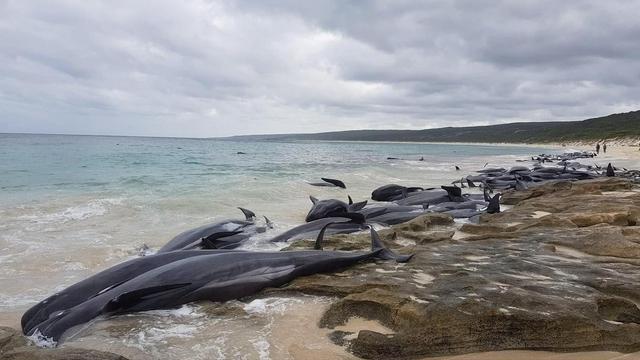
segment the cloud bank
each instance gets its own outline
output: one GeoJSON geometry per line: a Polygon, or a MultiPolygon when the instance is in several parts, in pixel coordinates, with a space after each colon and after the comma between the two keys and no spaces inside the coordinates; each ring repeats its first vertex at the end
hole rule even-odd
{"type": "Polygon", "coordinates": [[[640,2],[636,1],[386,1],[257,1],[158,0],[154,1],[44,1],[0,0],[0,132],[25,132],[209,137],[239,134],[309,132],[367,128],[424,128],[490,124],[517,121],[573,120],[640,109],[640,2]]]}

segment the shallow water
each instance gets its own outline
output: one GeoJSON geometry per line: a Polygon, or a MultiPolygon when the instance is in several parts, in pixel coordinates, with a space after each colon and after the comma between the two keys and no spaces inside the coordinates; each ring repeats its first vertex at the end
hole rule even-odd
{"type": "MultiPolygon", "coordinates": [[[[532,147],[424,144],[312,142],[238,142],[191,139],[0,134],[0,324],[17,326],[22,312],[45,297],[97,271],[137,255],[137,249],[144,244],[156,249],[181,231],[213,221],[242,215],[235,207],[242,206],[268,217],[277,225],[275,229],[249,242],[247,249],[275,248],[262,240],[303,222],[310,203],[307,196],[346,199],[348,193],[357,201],[367,199],[374,188],[389,183],[428,187],[446,184],[484,166],[509,166],[531,155],[554,150],[532,147]],[[348,190],[309,186],[305,181],[320,181],[320,176],[341,179],[347,184],[348,190]],[[456,172],[454,165],[460,166],[462,171],[456,172]],[[402,158],[391,161],[387,157],[402,158]]],[[[74,341],[92,346],[126,347],[128,356],[141,359],[161,353],[165,358],[216,358],[235,357],[252,359],[291,357],[296,341],[277,351],[278,341],[286,343],[282,331],[269,326],[269,321],[280,324],[289,318],[268,305],[262,318],[231,315],[207,316],[197,304],[165,313],[140,314],[99,322],[79,334],[74,341]]],[[[295,312],[316,301],[308,298],[282,299],[295,312]]],[[[302,352],[316,345],[305,345],[295,351],[302,352]]]]}

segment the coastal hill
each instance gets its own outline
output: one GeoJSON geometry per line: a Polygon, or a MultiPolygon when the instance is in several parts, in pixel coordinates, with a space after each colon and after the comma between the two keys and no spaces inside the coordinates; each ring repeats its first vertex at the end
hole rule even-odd
{"type": "Polygon", "coordinates": [[[492,143],[517,143],[588,142],[604,140],[630,140],[640,139],[640,110],[631,112],[616,114],[579,121],[553,122],[522,122],[485,126],[461,127],[452,127],[418,130],[356,130],[307,134],[285,134],[236,136],[225,139],[238,140],[318,140],[341,141],[385,141],[408,142],[469,142],[492,143]]]}

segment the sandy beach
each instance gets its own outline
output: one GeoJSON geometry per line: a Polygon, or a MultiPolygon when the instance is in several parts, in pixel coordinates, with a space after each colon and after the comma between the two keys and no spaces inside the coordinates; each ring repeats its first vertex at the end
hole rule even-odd
{"type": "MultiPolygon", "coordinates": [[[[79,201],[74,193],[72,203],[65,203],[64,193],[57,199],[4,208],[6,233],[1,240],[9,246],[4,266],[12,275],[5,278],[4,310],[0,312],[0,325],[18,328],[23,310],[53,290],[83,278],[98,270],[135,256],[139,245],[145,242],[156,248],[165,240],[167,235],[212,219],[205,215],[212,210],[191,195],[173,200],[170,204],[158,203],[166,192],[141,196],[138,178],[130,180],[115,179],[117,192],[132,191],[132,200],[107,195],[83,194],[79,201]],[[29,291],[25,291],[24,282],[14,280],[13,276],[28,277],[29,291]],[[140,231],[140,217],[155,225],[140,231]],[[54,271],[44,274],[38,270],[44,264],[54,271]],[[56,240],[43,243],[39,240],[44,234],[56,240]],[[138,231],[135,244],[127,234],[138,231]],[[172,214],[180,214],[177,223],[172,214]]],[[[164,312],[133,315],[93,324],[63,346],[114,352],[131,359],[148,360],[159,354],[179,358],[193,354],[201,355],[219,353],[222,357],[243,354],[257,359],[267,355],[273,359],[357,359],[344,344],[355,341],[362,330],[393,336],[399,334],[388,324],[361,316],[349,317],[345,324],[329,327],[322,325],[323,319],[347,293],[330,293],[342,287],[332,286],[332,290],[313,290],[316,284],[300,288],[294,282],[291,293],[273,298],[269,292],[245,303],[235,302],[228,306],[200,304],[164,312]],[[328,292],[324,298],[298,297],[299,293],[319,294],[328,292]],[[336,343],[335,331],[351,334],[336,343]],[[219,339],[213,339],[205,334],[220,333],[219,339]]],[[[495,166],[513,166],[540,152],[557,153],[564,151],[592,150],[585,145],[531,144],[521,148],[517,144],[488,146],[468,144],[339,144],[295,146],[311,146],[314,159],[319,149],[334,156],[332,147],[354,149],[366,156],[347,161],[360,166],[356,172],[344,176],[348,183],[360,184],[349,193],[357,198],[368,197],[371,188],[385,182],[445,184],[461,174],[450,165],[457,162],[465,175],[489,161],[495,166]],[[415,160],[425,148],[440,152],[424,162],[415,160]],[[390,154],[408,159],[391,162],[376,160],[371,153],[382,159],[390,154]],[[455,154],[450,158],[442,157],[444,153],[455,154]],[[493,155],[505,151],[513,154],[493,155]],[[488,154],[475,154],[478,150],[488,154]]],[[[307,191],[322,198],[335,197],[335,190],[309,187],[296,174],[281,178],[262,178],[264,183],[253,183],[261,192],[242,187],[233,189],[252,202],[257,210],[277,209],[278,232],[297,223],[308,208],[307,191]],[[276,191],[287,201],[274,204],[275,182],[287,189],[276,191]]],[[[325,278],[329,281],[344,279],[369,279],[364,283],[378,284],[395,279],[407,281],[421,291],[437,281],[440,273],[450,273],[452,269],[425,270],[433,262],[425,256],[448,248],[437,249],[448,241],[431,243],[425,242],[420,247],[424,263],[407,264],[416,267],[407,273],[383,263],[365,265],[325,278]]],[[[550,359],[571,360],[640,359],[640,353],[596,351],[590,352],[500,351],[423,358],[459,360],[522,359],[543,360],[550,359]]],[[[594,158],[580,159],[581,163],[605,165],[611,161],[615,167],[640,168],[640,151],[630,146],[610,145],[607,153],[594,158]]],[[[422,237],[446,238],[448,231],[452,231],[454,243],[471,235],[459,231],[464,221],[451,223],[452,228],[408,234],[394,246],[408,246],[407,251],[422,237]]],[[[486,254],[474,253],[475,242],[470,242],[462,257],[470,264],[462,264],[459,255],[452,255],[456,266],[471,271],[485,264],[486,254]]],[[[146,186],[157,187],[166,174],[144,179],[146,186]]],[[[531,219],[542,219],[552,213],[537,208],[531,215],[531,219]]],[[[183,159],[190,167],[207,161],[194,156],[183,159]]],[[[202,145],[181,142],[167,144],[172,148],[202,145]]],[[[339,172],[350,166],[338,163],[332,171],[339,172]]],[[[308,175],[317,172],[318,165],[312,163],[308,175]]],[[[199,194],[210,185],[206,183],[193,192],[199,194]]],[[[218,209],[227,209],[229,204],[213,204],[218,209]]],[[[418,305],[426,300],[415,296],[418,305]]],[[[229,157],[229,162],[237,162],[236,157],[229,157]]],[[[516,219],[509,224],[521,223],[516,219]]]]}

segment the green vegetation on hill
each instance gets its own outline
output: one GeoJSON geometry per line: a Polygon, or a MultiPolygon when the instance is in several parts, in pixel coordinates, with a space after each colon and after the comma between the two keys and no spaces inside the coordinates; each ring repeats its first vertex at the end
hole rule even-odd
{"type": "Polygon", "coordinates": [[[434,129],[414,130],[358,130],[309,134],[294,134],[241,136],[230,138],[240,140],[244,139],[263,140],[320,140],[343,141],[388,141],[411,142],[469,142],[498,143],[534,143],[557,142],[592,141],[605,139],[640,138],[640,110],[632,112],[611,115],[580,121],[558,122],[525,122],[486,126],[464,127],[450,127],[434,129]]]}

